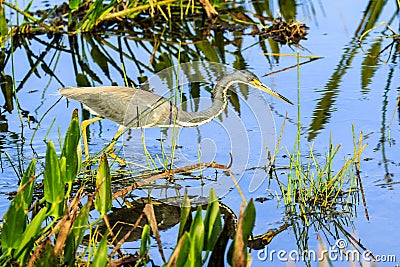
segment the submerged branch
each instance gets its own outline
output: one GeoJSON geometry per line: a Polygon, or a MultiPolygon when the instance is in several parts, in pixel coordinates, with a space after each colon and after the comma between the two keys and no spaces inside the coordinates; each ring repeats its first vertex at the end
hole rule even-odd
{"type": "Polygon", "coordinates": [[[112,198],[115,199],[119,197],[121,197],[125,195],[129,192],[144,185],[155,181],[164,178],[173,176],[174,174],[183,173],[190,171],[207,168],[224,169],[228,169],[231,167],[232,163],[232,155],[230,152],[230,163],[227,165],[218,164],[214,162],[206,163],[199,163],[190,165],[175,169],[165,171],[161,173],[152,176],[146,179],[136,182],[132,185],[121,190],[113,194],[112,198]]]}

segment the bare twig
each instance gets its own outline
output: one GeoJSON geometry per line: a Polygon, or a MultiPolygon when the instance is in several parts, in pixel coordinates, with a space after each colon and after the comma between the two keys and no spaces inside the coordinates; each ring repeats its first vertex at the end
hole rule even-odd
{"type": "Polygon", "coordinates": [[[230,153],[230,161],[229,165],[225,165],[214,163],[216,162],[204,163],[199,163],[190,165],[175,169],[169,170],[167,170],[163,172],[142,180],[136,182],[132,185],[121,190],[113,194],[113,199],[124,196],[125,195],[129,192],[144,185],[155,181],[163,178],[172,176],[175,174],[182,173],[199,169],[207,168],[224,169],[228,169],[231,167],[232,163],[232,156],[230,153]]]}

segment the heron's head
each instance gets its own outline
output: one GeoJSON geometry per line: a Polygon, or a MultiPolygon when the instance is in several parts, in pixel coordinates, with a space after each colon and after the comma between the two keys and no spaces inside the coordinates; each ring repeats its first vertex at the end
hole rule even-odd
{"type": "Polygon", "coordinates": [[[235,81],[244,83],[254,87],[271,95],[279,99],[292,105],[293,105],[293,103],[285,97],[270,88],[261,82],[259,78],[253,73],[247,70],[237,70],[237,71],[233,73],[232,78],[236,80],[235,81]]]}

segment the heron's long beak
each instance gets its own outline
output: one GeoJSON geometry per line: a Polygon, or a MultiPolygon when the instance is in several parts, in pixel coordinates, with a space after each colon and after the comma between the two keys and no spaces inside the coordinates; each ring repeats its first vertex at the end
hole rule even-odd
{"type": "Polygon", "coordinates": [[[294,104],[288,99],[277,92],[273,90],[267,86],[263,84],[263,83],[256,79],[253,80],[249,83],[256,88],[261,90],[279,99],[292,105],[294,104]]]}

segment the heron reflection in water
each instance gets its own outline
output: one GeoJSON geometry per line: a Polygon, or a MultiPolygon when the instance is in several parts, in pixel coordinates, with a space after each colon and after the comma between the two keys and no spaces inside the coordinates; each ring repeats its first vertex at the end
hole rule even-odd
{"type": "Polygon", "coordinates": [[[121,165],[125,165],[123,161],[117,158],[113,151],[113,146],[125,127],[132,128],[167,127],[193,127],[202,125],[211,121],[221,114],[227,105],[227,92],[230,86],[236,83],[242,83],[256,88],[267,93],[292,105],[294,104],[285,97],[261,83],[257,76],[246,70],[238,70],[221,78],[216,84],[213,90],[213,101],[211,106],[207,109],[197,112],[188,112],[179,108],[168,99],[156,94],[144,90],[132,88],[117,86],[85,87],[69,87],[58,90],[64,97],[80,101],[96,117],[82,122],[82,132],[84,143],[85,158],[89,158],[89,153],[86,132],[86,127],[91,123],[105,118],[118,123],[120,127],[107,149],[110,156],[116,159],[121,165]]]}

